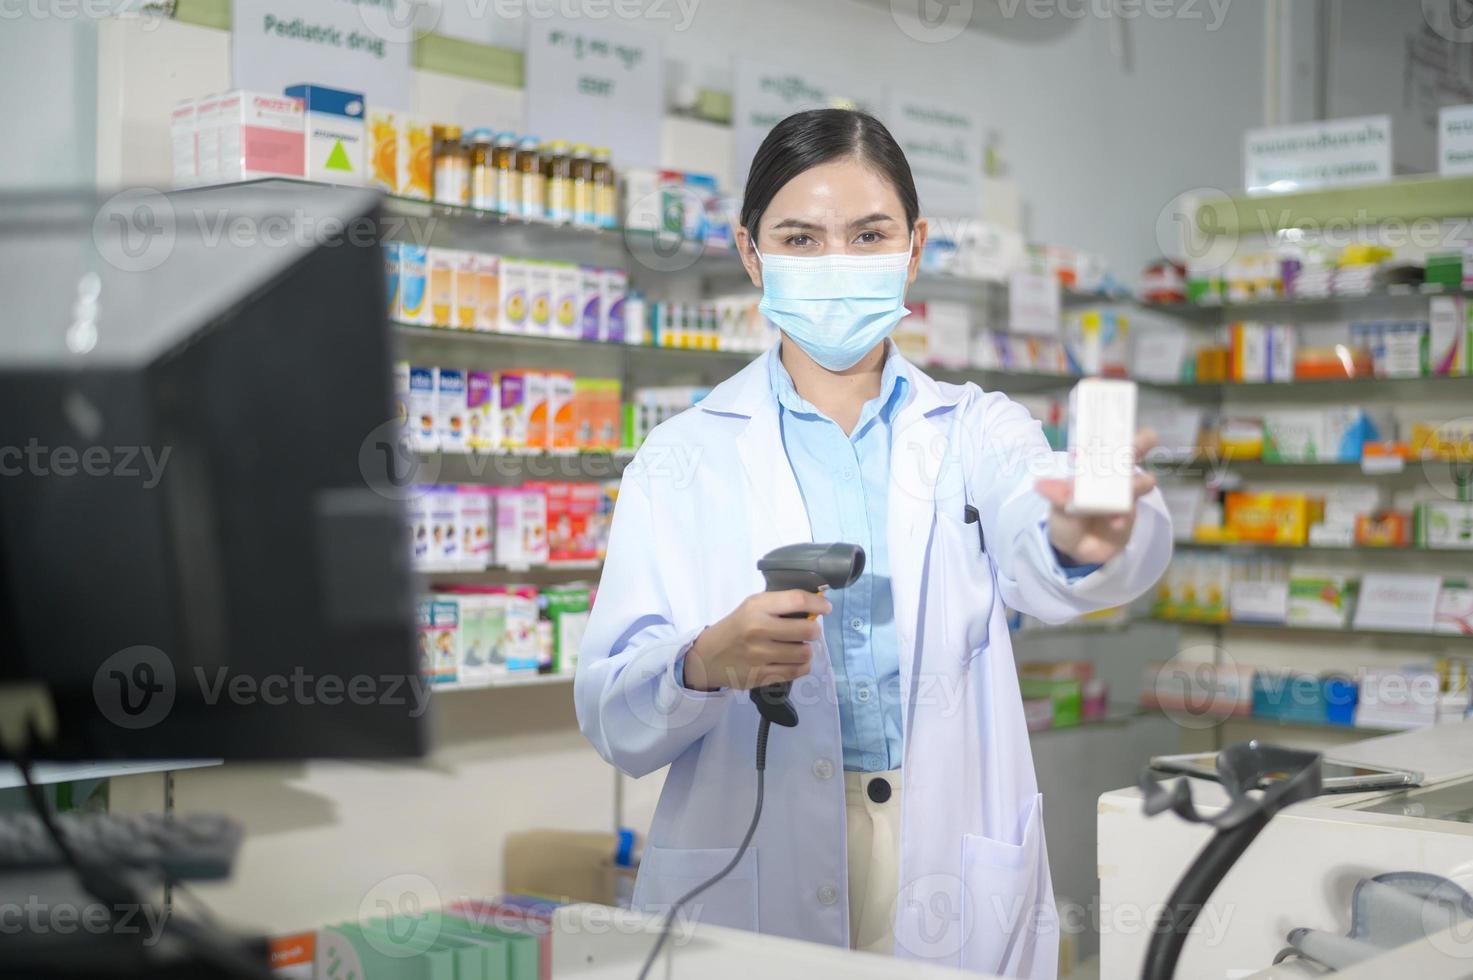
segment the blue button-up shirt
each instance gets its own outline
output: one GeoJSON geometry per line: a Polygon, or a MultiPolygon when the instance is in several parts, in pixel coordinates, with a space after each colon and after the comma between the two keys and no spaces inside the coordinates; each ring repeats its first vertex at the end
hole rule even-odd
{"type": "Polygon", "coordinates": [[[848,588],[827,593],[834,611],[823,619],[823,628],[836,682],[845,770],[871,772],[900,768],[902,756],[901,702],[897,638],[890,581],[886,531],[892,419],[903,399],[907,383],[894,347],[889,345],[878,396],[863,405],[858,421],[850,434],[799,395],[777,352],[770,359],[770,380],[777,397],[785,450],[801,491],[814,541],[842,541],[863,547],[867,561],[860,579],[848,588]]]}

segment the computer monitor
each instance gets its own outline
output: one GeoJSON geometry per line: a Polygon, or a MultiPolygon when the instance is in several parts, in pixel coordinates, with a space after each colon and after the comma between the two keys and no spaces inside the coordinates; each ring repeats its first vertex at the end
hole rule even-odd
{"type": "Polygon", "coordinates": [[[425,743],[427,690],[420,678],[405,522],[396,487],[391,355],[377,196],[365,190],[245,185],[190,192],[0,196],[0,402],[0,696],[29,691],[55,712],[45,744],[33,747],[39,758],[224,758],[387,757],[421,754],[425,743]]]}

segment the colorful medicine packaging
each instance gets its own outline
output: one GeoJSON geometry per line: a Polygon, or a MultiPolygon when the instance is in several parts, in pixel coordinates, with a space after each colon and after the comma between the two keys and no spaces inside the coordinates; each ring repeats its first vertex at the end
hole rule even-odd
{"type": "Polygon", "coordinates": [[[286,88],[286,94],[301,100],[305,109],[306,175],[309,179],[340,184],[365,184],[365,145],[364,96],[360,93],[307,84],[300,84],[286,88]]]}
{"type": "Polygon", "coordinates": [[[421,452],[433,452],[439,448],[440,428],[437,422],[437,409],[438,368],[411,367],[409,382],[410,443],[412,448],[421,452]]]}
{"type": "Polygon", "coordinates": [[[439,450],[446,453],[464,453],[469,450],[466,419],[467,401],[465,373],[461,371],[441,368],[437,372],[435,415],[439,430],[439,450]]]}
{"type": "Polygon", "coordinates": [[[401,243],[398,250],[399,270],[399,305],[397,319],[405,324],[424,325],[430,323],[428,264],[428,250],[426,246],[401,243]]]}
{"type": "Polygon", "coordinates": [[[170,126],[173,183],[176,188],[192,187],[200,183],[198,152],[198,130],[197,121],[198,99],[185,99],[177,103],[171,113],[170,126]]]}
{"type": "Polygon", "coordinates": [[[497,436],[496,401],[497,390],[492,373],[481,371],[470,371],[466,378],[466,410],[467,448],[473,452],[487,452],[499,448],[497,436]]]}
{"type": "Polygon", "coordinates": [[[528,443],[528,424],[525,371],[502,371],[495,374],[493,381],[496,390],[494,394],[496,427],[499,449],[516,449],[526,447],[528,443]]]}

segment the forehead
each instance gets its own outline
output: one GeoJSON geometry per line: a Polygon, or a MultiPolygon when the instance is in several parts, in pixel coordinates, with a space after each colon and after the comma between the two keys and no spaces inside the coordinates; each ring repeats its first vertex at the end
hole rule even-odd
{"type": "Polygon", "coordinates": [[[763,215],[762,224],[767,227],[786,219],[798,218],[824,223],[843,223],[857,216],[884,213],[897,220],[903,220],[903,208],[898,194],[890,180],[872,167],[854,158],[845,158],[813,167],[793,178],[776,193],[763,215]]]}

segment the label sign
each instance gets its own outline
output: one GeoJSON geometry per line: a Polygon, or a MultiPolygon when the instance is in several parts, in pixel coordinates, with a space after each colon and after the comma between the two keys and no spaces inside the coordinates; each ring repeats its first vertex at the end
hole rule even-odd
{"type": "Polygon", "coordinates": [[[659,42],[649,35],[617,25],[558,19],[531,19],[528,28],[525,81],[526,131],[545,139],[558,139],[609,147],[617,166],[658,167],[665,95],[664,68],[659,42]]]}
{"type": "Polygon", "coordinates": [[[735,90],[733,98],[733,176],[744,185],[754,155],[769,131],[784,118],[798,112],[817,108],[850,107],[876,113],[879,93],[859,83],[840,85],[821,77],[738,57],[735,61],[735,90]]]}
{"type": "Polygon", "coordinates": [[[915,180],[922,214],[931,217],[973,217],[981,213],[982,137],[981,120],[975,111],[891,91],[883,121],[905,153],[915,180]]]}
{"type": "Polygon", "coordinates": [[[1389,180],[1392,175],[1392,137],[1390,116],[1381,115],[1300,125],[1251,130],[1245,134],[1245,188],[1249,194],[1283,193],[1323,187],[1362,184],[1389,180]]]}
{"type": "Polygon", "coordinates": [[[402,0],[232,0],[232,37],[233,81],[236,88],[278,95],[291,85],[313,84],[362,93],[369,106],[406,110],[410,108],[411,51],[416,13],[424,5],[402,0]]]}
{"type": "Polygon", "coordinates": [[[1443,107],[1439,113],[1439,127],[1438,148],[1439,166],[1438,171],[1441,176],[1473,175],[1473,105],[1443,107]]]}

